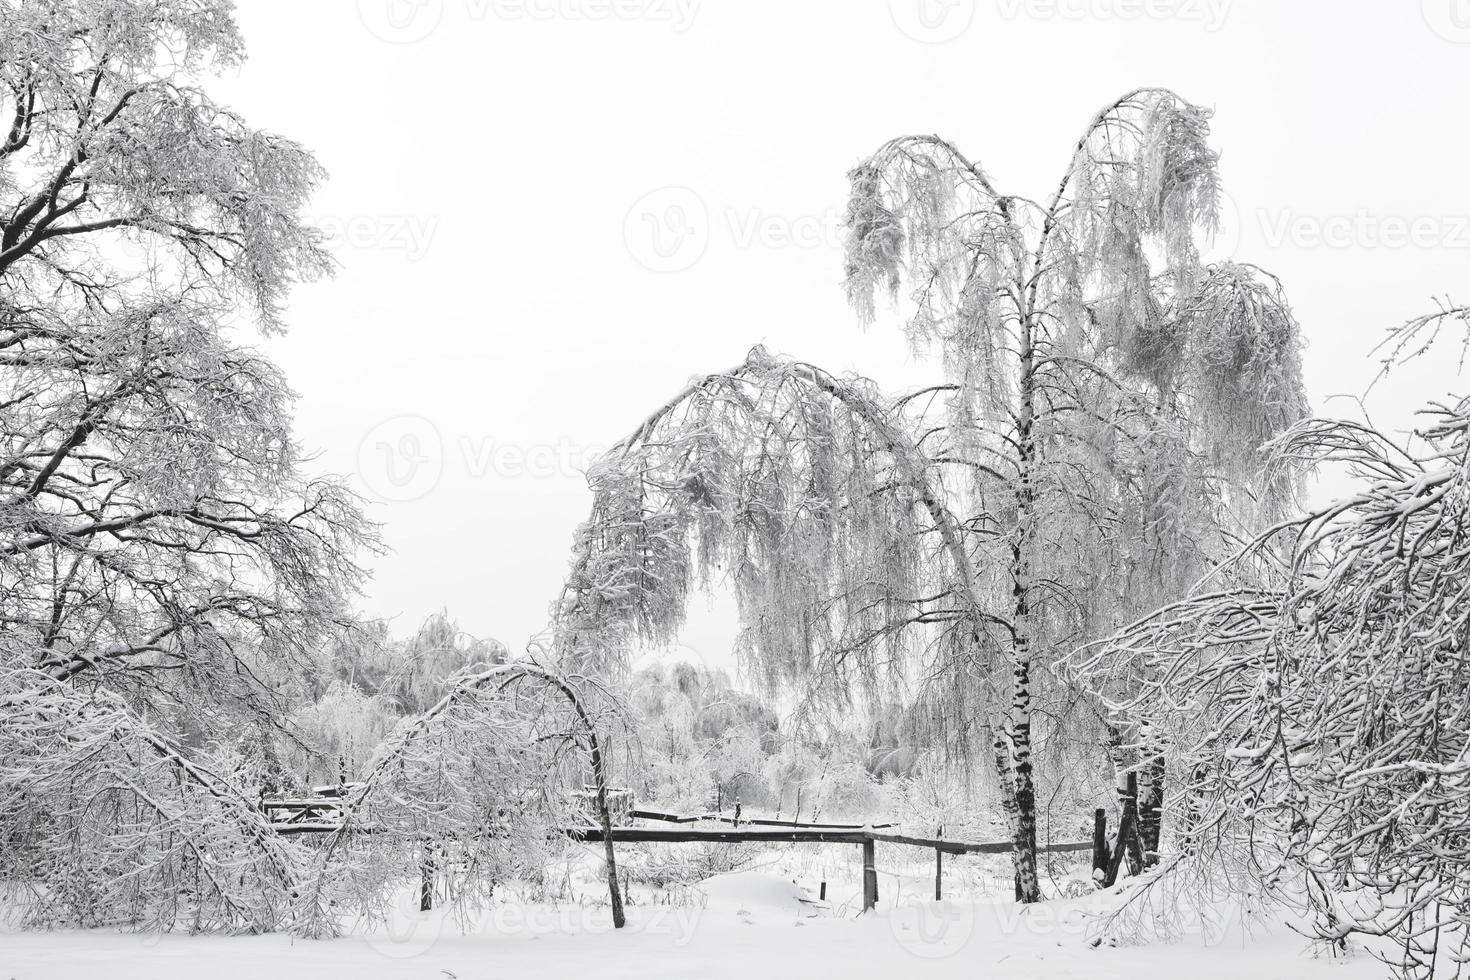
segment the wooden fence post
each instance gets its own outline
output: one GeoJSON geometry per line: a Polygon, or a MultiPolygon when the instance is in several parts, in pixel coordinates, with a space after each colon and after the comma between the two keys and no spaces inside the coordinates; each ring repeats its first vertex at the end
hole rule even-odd
{"type": "Polygon", "coordinates": [[[1121,868],[1126,845],[1126,836],[1132,832],[1132,811],[1125,806],[1120,818],[1117,841],[1109,857],[1106,873],[1103,882],[1103,887],[1110,887],[1116,883],[1121,868]]]}
{"type": "MultiPolygon", "coordinates": [[[[935,902],[942,901],[942,882],[943,860],[943,851],[936,847],[935,852],[935,902]]],[[[942,824],[937,827],[936,836],[939,840],[944,838],[944,828],[942,824]]]]}
{"type": "Polygon", "coordinates": [[[873,910],[878,902],[878,886],[875,865],[875,842],[871,839],[867,839],[861,844],[863,865],[863,911],[873,910]]]}
{"type": "Polygon", "coordinates": [[[1104,887],[1111,887],[1116,881],[1126,854],[1128,860],[1129,873],[1135,875],[1141,872],[1143,865],[1143,855],[1139,839],[1136,773],[1129,772],[1127,778],[1127,783],[1116,843],[1108,863],[1104,887]]]}
{"type": "Polygon", "coordinates": [[[1110,858],[1107,835],[1107,814],[1105,808],[1097,808],[1095,812],[1092,844],[1093,862],[1092,880],[1095,887],[1101,888],[1106,886],[1110,858]]]}

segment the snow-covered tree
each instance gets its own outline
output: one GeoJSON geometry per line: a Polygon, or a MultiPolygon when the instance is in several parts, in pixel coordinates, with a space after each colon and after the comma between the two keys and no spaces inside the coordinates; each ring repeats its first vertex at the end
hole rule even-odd
{"type": "Polygon", "coordinates": [[[767,756],[776,749],[780,730],[775,714],[753,695],[733,688],[724,672],[686,663],[668,665],[654,664],[637,671],[629,681],[627,702],[637,736],[639,796],[686,813],[731,807],[738,798],[748,805],[765,803],[763,772],[767,756]]]}
{"type": "Polygon", "coordinates": [[[38,667],[56,679],[150,685],[164,698],[189,689],[192,707],[259,696],[251,674],[316,643],[354,585],[353,554],[368,532],[353,497],[337,481],[304,478],[290,428],[290,392],[275,365],[230,339],[235,325],[250,322],[277,331],[280,302],[291,282],[327,271],[328,259],[300,213],[321,169],[291,141],[254,129],[192,84],[206,68],[236,65],[243,53],[227,2],[114,0],[6,3],[0,25],[0,110],[10,127],[0,150],[0,519],[0,602],[7,625],[7,662],[38,667]]]}
{"type": "MultiPolygon", "coordinates": [[[[198,779],[178,737],[277,721],[301,668],[344,611],[359,575],[354,552],[374,540],[353,496],[338,480],[306,477],[290,425],[291,394],[275,365],[234,338],[239,327],[280,331],[282,302],[292,283],[328,272],[329,259],[301,212],[322,170],[300,145],[249,125],[198,87],[202,76],[240,63],[243,48],[227,0],[0,0],[0,623],[1,742],[32,746],[31,765],[6,768],[0,797],[48,809],[44,829],[20,835],[37,846],[66,840],[80,862],[105,855],[136,840],[130,882],[158,889],[192,860],[190,873],[225,874],[216,884],[177,889],[181,921],[191,901],[203,921],[261,929],[280,903],[240,901],[230,861],[266,861],[276,872],[278,842],[262,843],[252,826],[211,816],[210,807],[240,811],[230,779],[198,779]],[[94,755],[79,751],[90,738],[110,748],[94,755]],[[70,734],[55,718],[74,718],[82,727],[70,734]],[[103,817],[133,812],[126,824],[103,817]]],[[[78,920],[90,901],[106,907],[116,884],[100,874],[71,878],[68,887],[107,888],[69,903],[78,920]]],[[[29,866],[47,896],[55,895],[67,864],[47,850],[29,866]]],[[[0,806],[0,838],[24,811],[0,806]]],[[[165,908],[146,921],[171,925],[165,908]]]]}
{"type": "MultiPolygon", "coordinates": [[[[1308,904],[1321,937],[1335,942],[1353,934],[1391,937],[1399,951],[1389,959],[1405,976],[1430,978],[1437,966],[1470,961],[1470,658],[1470,398],[1425,407],[1422,424],[1408,443],[1359,419],[1316,419],[1294,426],[1271,447],[1278,460],[1344,466],[1359,488],[1343,498],[1284,519],[1208,578],[1189,597],[1141,618],[1107,642],[1077,654],[1068,667],[1107,697],[1114,709],[1149,725],[1179,770],[1193,777],[1179,791],[1181,809],[1190,814],[1167,872],[1209,880],[1229,876],[1267,886],[1282,898],[1308,904]]],[[[1445,324],[1470,325],[1467,310],[1450,306],[1400,327],[1392,342],[1394,361],[1421,353],[1445,324]]]]}
{"type": "Polygon", "coordinates": [[[25,925],[52,928],[62,925],[267,931],[285,922],[304,862],[297,848],[277,836],[241,786],[229,753],[187,754],[106,690],[82,698],[70,687],[35,671],[0,670],[0,876],[20,900],[3,911],[25,925]]]}
{"type": "Polygon", "coordinates": [[[354,778],[369,762],[381,743],[403,716],[393,701],[379,694],[366,694],[362,689],[337,680],[317,699],[298,708],[286,720],[291,736],[281,739],[287,743],[287,758],[291,759],[293,771],[300,773],[310,784],[333,783],[344,777],[354,778]]]}
{"type": "Polygon", "coordinates": [[[445,610],[432,614],[407,638],[395,638],[384,621],[363,620],[333,634],[317,653],[313,666],[302,679],[303,696],[276,740],[278,753],[290,761],[292,769],[312,782],[334,782],[341,776],[360,773],[386,735],[402,717],[422,713],[442,698],[451,679],[472,665],[505,663],[509,656],[505,646],[495,639],[479,639],[461,631],[445,610]]]}
{"type": "Polygon", "coordinates": [[[423,713],[404,718],[379,748],[370,766],[347,798],[344,822],[317,850],[310,887],[302,889],[297,929],[311,935],[336,934],[342,911],[381,916],[401,888],[417,882],[426,863],[445,870],[451,899],[460,909],[488,899],[500,881],[534,875],[567,847],[562,828],[591,823],[601,826],[613,924],[620,929],[625,923],[612,841],[608,796],[611,742],[620,727],[621,708],[601,686],[524,658],[503,664],[475,664],[449,681],[447,694],[423,713]],[[593,814],[579,812],[579,792],[585,784],[593,787],[593,814]]]}
{"type": "Polygon", "coordinates": [[[509,659],[508,649],[497,640],[472,637],[461,630],[444,610],[430,616],[411,637],[395,645],[393,652],[394,667],[378,686],[381,694],[394,700],[403,714],[416,714],[425,711],[442,697],[447,680],[474,664],[502,664],[509,659]]]}
{"type": "Polygon", "coordinates": [[[1093,639],[1181,592],[1205,569],[1241,521],[1277,510],[1292,494],[1290,477],[1255,485],[1256,447],[1305,415],[1297,328],[1275,280],[1248,264],[1201,264],[1196,242],[1216,227],[1217,155],[1207,142],[1209,112],[1168,91],[1147,88],[1108,104],[1086,126],[1053,193],[1043,201],[1002,193],[980,166],[938,136],[890,141],[851,171],[847,292],[865,322],[873,319],[879,289],[911,300],[908,333],[916,350],[937,356],[946,381],[900,397],[758,349],[731,370],[697,378],[599,461],[588,474],[595,496],[591,518],[578,532],[571,573],[557,613],[558,638],[567,657],[615,665],[635,642],[666,642],[680,629],[688,591],[701,581],[728,580],[739,601],[745,662],[770,686],[808,685],[813,695],[838,701],[923,678],[921,694],[953,744],[996,750],[998,778],[1012,818],[1019,899],[1040,897],[1035,858],[1037,699],[1066,709],[1058,724],[1092,731],[1097,746],[1108,742],[1107,724],[1074,692],[1048,690],[1046,668],[1077,642],[1093,639]]]}

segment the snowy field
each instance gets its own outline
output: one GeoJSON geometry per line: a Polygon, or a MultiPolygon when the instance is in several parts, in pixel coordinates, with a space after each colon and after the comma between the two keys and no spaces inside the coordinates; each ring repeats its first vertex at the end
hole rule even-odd
{"type": "MultiPolygon", "coordinates": [[[[1030,906],[973,898],[933,903],[931,879],[920,874],[882,875],[884,894],[877,912],[859,917],[856,880],[830,880],[827,903],[781,874],[759,869],[721,875],[662,899],[636,890],[625,930],[615,934],[605,905],[570,903],[547,905],[508,902],[461,922],[441,910],[421,914],[413,891],[405,890],[389,923],[330,941],[295,940],[283,934],[247,937],[127,934],[107,931],[0,932],[0,980],[66,980],[88,978],[183,980],[312,977],[321,980],[389,978],[741,978],[991,978],[1116,978],[1183,977],[1192,980],[1296,980],[1376,978],[1386,975],[1383,966],[1360,950],[1334,956],[1314,948],[1278,920],[1243,926],[1238,915],[1194,929],[1177,942],[1140,946],[1094,944],[1097,919],[1118,901],[1108,893],[1030,906]]],[[[956,884],[969,893],[990,871],[980,864],[955,868],[956,884]]]]}

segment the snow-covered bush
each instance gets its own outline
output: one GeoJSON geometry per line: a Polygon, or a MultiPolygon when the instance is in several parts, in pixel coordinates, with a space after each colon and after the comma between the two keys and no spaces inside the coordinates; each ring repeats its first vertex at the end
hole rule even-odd
{"type": "Polygon", "coordinates": [[[777,748],[778,726],[775,714],[755,696],[734,687],[724,672],[686,663],[648,666],[634,673],[627,683],[629,711],[638,736],[634,775],[640,800],[685,814],[732,808],[736,800],[748,807],[763,807],[773,803],[763,775],[767,757],[777,748]]]}
{"type": "MultiPolygon", "coordinates": [[[[1358,420],[1310,420],[1291,429],[1271,447],[1278,463],[1327,462],[1346,466],[1360,487],[1351,495],[1286,520],[1202,584],[1191,598],[1160,609],[1099,648],[1077,655],[1071,667],[1119,713],[1165,746],[1177,788],[1171,810],[1183,818],[1173,837],[1173,871],[1207,882],[1226,876],[1311,910],[1319,937],[1332,942],[1354,934],[1387,937],[1398,950],[1385,955],[1405,976],[1432,977],[1436,962],[1470,961],[1470,398],[1424,408],[1425,423],[1408,445],[1358,420]]],[[[1416,353],[1445,322],[1470,322],[1470,312],[1455,307],[1412,321],[1399,331],[1395,351],[1416,353]]]]}
{"type": "Polygon", "coordinates": [[[191,755],[129,711],[119,698],[105,692],[86,694],[36,671],[0,666],[0,858],[0,877],[9,880],[23,900],[15,912],[27,926],[106,925],[151,929],[266,931],[284,923],[302,867],[300,850],[271,831],[253,800],[241,793],[228,768],[238,758],[191,755]]]}
{"type": "MultiPolygon", "coordinates": [[[[463,911],[485,904],[501,881],[536,877],[571,845],[560,830],[581,823],[574,793],[590,773],[595,791],[604,793],[617,706],[601,688],[586,679],[570,678],[528,659],[505,664],[475,666],[450,679],[449,693],[425,712],[403,719],[378,749],[370,766],[348,796],[343,824],[316,847],[311,886],[302,890],[297,930],[308,935],[335,935],[345,913],[376,920],[389,913],[398,891],[419,881],[427,865],[439,877],[451,903],[463,911]]],[[[609,843],[607,876],[617,925],[622,922],[609,843]]]]}

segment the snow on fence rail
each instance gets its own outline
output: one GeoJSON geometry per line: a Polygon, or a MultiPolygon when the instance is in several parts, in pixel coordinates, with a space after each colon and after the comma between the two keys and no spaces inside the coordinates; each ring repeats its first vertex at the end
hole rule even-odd
{"type": "MultiPolygon", "coordinates": [[[[606,837],[602,828],[593,826],[563,828],[561,832],[574,841],[603,844],[609,837],[613,843],[827,843],[860,845],[863,868],[863,911],[874,909],[879,898],[875,856],[877,842],[931,849],[935,852],[935,899],[942,898],[943,854],[1003,854],[1014,849],[1011,841],[974,842],[911,836],[888,831],[896,824],[827,824],[728,817],[721,815],[687,816],[629,808],[628,817],[675,824],[680,826],[613,826],[606,837]],[[698,822],[729,822],[730,827],[686,826],[698,822]]],[[[335,798],[261,800],[261,807],[279,834],[332,832],[340,826],[342,800],[335,798]]],[[[1037,851],[1050,853],[1092,851],[1094,868],[1111,859],[1105,836],[1100,840],[1044,844],[1037,851]]],[[[425,865],[420,907],[427,911],[432,905],[432,864],[425,865]]],[[[361,830],[372,833],[370,824],[361,830]]]]}
{"type": "Polygon", "coordinates": [[[829,829],[834,830],[860,830],[866,828],[889,828],[897,825],[892,823],[874,824],[850,824],[805,822],[794,819],[789,820],[754,818],[741,818],[738,803],[734,816],[726,816],[721,813],[709,813],[701,815],[682,815],[636,808],[630,810],[628,815],[633,818],[683,824],[703,822],[716,822],[729,823],[733,826],[758,826],[829,829]]]}

